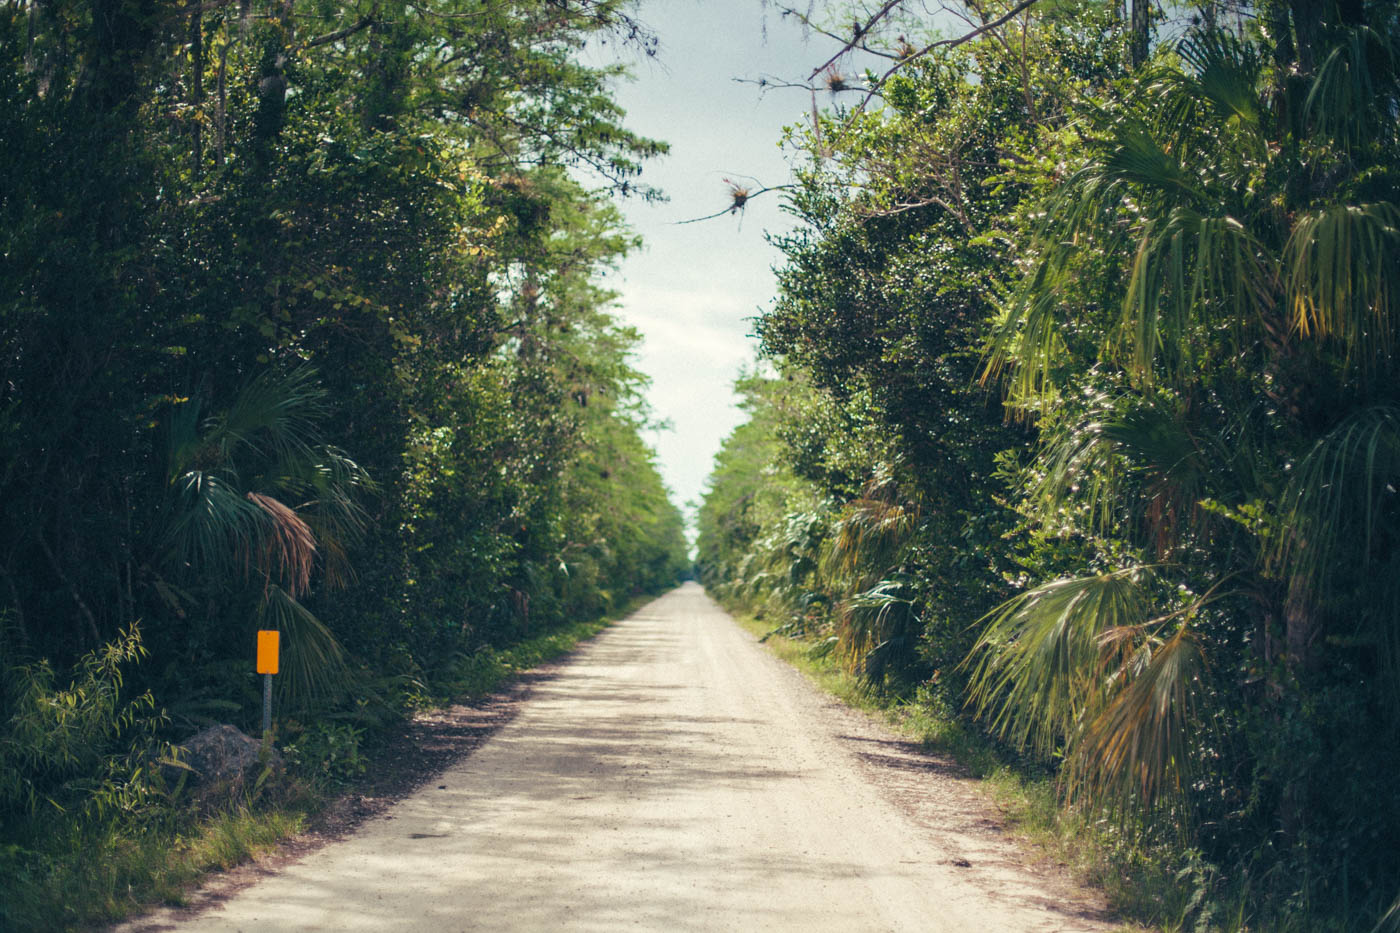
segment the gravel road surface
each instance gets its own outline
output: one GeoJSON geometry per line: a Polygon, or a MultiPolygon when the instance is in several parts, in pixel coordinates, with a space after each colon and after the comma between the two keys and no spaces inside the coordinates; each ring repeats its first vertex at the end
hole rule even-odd
{"type": "Polygon", "coordinates": [[[668,931],[1092,931],[1113,929],[1093,900],[1047,869],[1027,866],[971,783],[944,761],[924,755],[863,716],[835,703],[758,645],[692,583],[649,604],[587,644],[556,675],[536,685],[516,717],[467,758],[361,827],[352,837],[320,849],[178,927],[190,931],[613,931],[624,929],[668,931]]]}

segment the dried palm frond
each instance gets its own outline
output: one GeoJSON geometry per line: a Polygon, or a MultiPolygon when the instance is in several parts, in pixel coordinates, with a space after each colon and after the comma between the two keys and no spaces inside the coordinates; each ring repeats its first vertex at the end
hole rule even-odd
{"type": "Polygon", "coordinates": [[[257,506],[268,518],[267,529],[259,541],[255,559],[258,571],[265,580],[279,580],[291,596],[296,596],[305,592],[309,584],[317,550],[315,538],[310,527],[295,511],[271,496],[249,491],[245,497],[257,506]]]}
{"type": "Polygon", "coordinates": [[[841,509],[832,528],[833,533],[822,557],[821,565],[824,572],[848,591],[868,588],[897,567],[905,547],[911,542],[923,515],[916,496],[905,495],[895,478],[894,467],[887,464],[877,468],[861,490],[861,496],[849,502],[841,509]]]}
{"type": "Polygon", "coordinates": [[[850,670],[867,683],[878,684],[890,672],[914,659],[921,627],[921,619],[916,604],[914,587],[906,579],[897,578],[883,581],[841,602],[836,648],[850,670]]]}
{"type": "Polygon", "coordinates": [[[1205,662],[1191,628],[1183,626],[1163,642],[1139,630],[1132,632],[1134,647],[1120,655],[1122,662],[1110,680],[1116,688],[1104,708],[1088,722],[1073,747],[1063,779],[1070,798],[1093,804],[1121,807],[1132,801],[1150,809],[1162,800],[1179,799],[1194,768],[1188,738],[1198,678],[1205,662]]]}
{"type": "Polygon", "coordinates": [[[1029,746],[1044,754],[1060,753],[1066,761],[1060,780],[1069,800],[1107,809],[1124,819],[1147,813],[1166,802],[1181,800],[1195,766],[1188,741],[1199,725],[1193,716],[1206,660],[1190,621],[1205,605],[1219,598],[1225,577],[1203,596],[1166,615],[1149,618],[1147,588],[1153,577],[1153,568],[1137,567],[1086,577],[1053,581],[1009,600],[986,618],[988,624],[965,664],[974,664],[968,702],[979,716],[989,717],[995,730],[1018,746],[1029,746]]]}
{"type": "Polygon", "coordinates": [[[1101,637],[1109,631],[1138,628],[1149,618],[1143,584],[1147,571],[1131,568],[1087,577],[1056,580],[1013,598],[984,618],[985,627],[965,664],[974,662],[968,702],[979,716],[990,716],[993,728],[1012,743],[1049,753],[1067,737],[1078,734],[1086,718],[1103,707],[1107,685],[1101,675],[1103,655],[1101,637]]]}

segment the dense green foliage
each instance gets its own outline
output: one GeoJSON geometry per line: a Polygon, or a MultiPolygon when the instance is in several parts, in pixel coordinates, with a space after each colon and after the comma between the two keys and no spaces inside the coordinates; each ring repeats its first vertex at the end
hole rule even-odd
{"type": "Polygon", "coordinates": [[[449,693],[480,656],[572,620],[596,617],[677,579],[686,564],[680,514],[670,503],[641,435],[649,422],[641,377],[627,362],[638,335],[614,322],[597,276],[634,245],[609,196],[638,193],[639,163],[665,146],[627,132],[605,89],[611,73],[577,63],[586,41],[633,43],[644,55],[651,43],[621,2],[195,3],[166,0],[0,1],[0,541],[0,875],[5,886],[44,875],[47,841],[116,806],[134,825],[172,802],[151,764],[202,723],[220,719],[255,729],[260,695],[251,657],[256,628],[280,627],[288,647],[278,685],[284,742],[332,753],[421,700],[449,693]]]}
{"type": "Polygon", "coordinates": [[[1213,4],[1165,23],[1151,57],[1139,56],[1117,9],[1092,3],[1040,5],[971,41],[918,57],[892,40],[890,55],[907,57],[866,108],[834,107],[794,138],[812,157],[789,204],[803,225],[786,240],[779,298],[757,325],[775,375],[742,383],[754,418],[725,444],[701,512],[700,572],[709,587],[828,643],[873,685],[969,713],[1031,766],[1052,768],[1068,802],[1114,825],[1125,851],[1173,851],[1198,892],[1184,919],[1209,925],[1213,906],[1233,902],[1251,927],[1370,928],[1395,899],[1400,831],[1400,675],[1394,527],[1400,446],[1393,314],[1400,305],[1400,13],[1394,4],[1299,2],[1224,15],[1213,4]]]}

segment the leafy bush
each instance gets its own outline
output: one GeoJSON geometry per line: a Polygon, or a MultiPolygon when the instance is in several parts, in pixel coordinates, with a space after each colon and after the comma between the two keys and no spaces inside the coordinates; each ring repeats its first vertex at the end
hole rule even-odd
{"type": "Polygon", "coordinates": [[[157,737],[166,720],[149,691],[131,698],[123,694],[123,666],[137,663],[145,654],[138,628],[134,625],[118,639],[81,658],[66,686],[58,687],[55,672],[47,660],[16,666],[3,672],[5,707],[9,715],[0,726],[0,827],[10,827],[48,811],[73,812],[99,819],[114,811],[135,813],[147,806],[158,789],[157,767],[171,760],[170,746],[157,737]]]}
{"type": "Polygon", "coordinates": [[[294,740],[284,745],[281,750],[288,763],[300,774],[324,786],[334,786],[345,783],[363,774],[368,764],[362,753],[362,742],[366,730],[346,723],[316,722],[304,728],[294,740]]]}

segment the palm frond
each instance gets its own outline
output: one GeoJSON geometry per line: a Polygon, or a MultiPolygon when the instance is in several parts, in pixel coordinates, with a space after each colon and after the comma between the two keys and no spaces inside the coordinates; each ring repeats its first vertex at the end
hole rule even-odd
{"type": "Polygon", "coordinates": [[[1007,302],[989,341],[984,379],[1012,368],[1011,398],[1047,401],[1053,390],[1052,375],[1065,350],[1063,331],[1068,297],[1075,293],[1076,258],[1087,247],[1134,257],[1128,267],[1119,320],[1106,350],[1142,383],[1152,384],[1160,367],[1174,378],[1190,377],[1195,359],[1224,324],[1235,340],[1273,304],[1279,275],[1273,258],[1241,220],[1222,210],[1221,203],[1157,139],[1142,119],[1126,117],[1113,122],[1113,136],[1101,156],[1068,178],[1054,196],[1035,239],[1035,262],[1007,302]],[[1158,205],[1150,212],[1143,210],[1144,200],[1158,205]]]}
{"type": "Polygon", "coordinates": [[[897,565],[901,552],[918,526],[920,511],[918,503],[904,497],[889,465],[882,465],[864,485],[861,496],[844,504],[832,525],[831,533],[820,562],[821,569],[829,579],[840,581],[853,588],[867,588],[897,565]]]}
{"type": "Polygon", "coordinates": [[[1172,376],[1190,375],[1195,369],[1195,358],[1209,332],[1222,320],[1237,334],[1271,304],[1276,273],[1263,248],[1239,221],[1232,217],[1206,215],[1187,205],[1172,208],[1161,221],[1142,220],[1138,247],[1131,265],[1116,342],[1128,352],[1119,356],[1138,380],[1150,384],[1160,362],[1172,376]]]}
{"type": "Polygon", "coordinates": [[[326,625],[281,587],[274,584],[268,587],[261,614],[260,627],[276,629],[283,633],[284,647],[277,687],[282,701],[303,708],[321,698],[332,697],[352,687],[356,681],[354,672],[347,663],[343,647],[326,625]]]}
{"type": "MultiPolygon", "coordinates": [[[[1132,194],[1133,164],[1150,162],[1152,158],[1136,159],[1129,153],[1110,165],[1108,155],[1076,169],[1051,196],[1033,235],[1031,255],[1017,286],[1010,292],[993,327],[984,357],[983,383],[1010,370],[1009,396],[1014,400],[1044,404],[1054,393],[1053,373],[1067,346],[1060,316],[1075,287],[1074,265],[1079,256],[1108,242],[1120,243],[1124,236],[1122,203],[1132,194]]],[[[1090,120],[1111,128],[1115,123],[1110,115],[1095,111],[1090,120]]]]}
{"type": "Polygon", "coordinates": [[[1396,53],[1388,36],[1367,25],[1348,27],[1338,38],[1317,70],[1304,105],[1305,116],[1315,130],[1346,151],[1353,151],[1378,135],[1376,124],[1378,120],[1394,120],[1393,110],[1378,94],[1372,75],[1395,75],[1396,53]]]}
{"type": "Polygon", "coordinates": [[[326,584],[332,587],[343,586],[351,579],[346,549],[360,538],[370,518],[361,502],[365,494],[376,492],[376,485],[364,470],[337,448],[322,447],[315,450],[315,461],[301,465],[301,471],[295,480],[285,479],[281,485],[307,498],[296,505],[297,514],[311,530],[318,545],[326,584]]]}
{"type": "Polygon", "coordinates": [[[1287,300],[1293,327],[1304,335],[1340,340],[1351,357],[1389,354],[1393,329],[1392,315],[1400,304],[1400,208],[1389,202],[1329,206],[1298,217],[1284,251],[1287,268],[1287,300]]]}
{"type": "Polygon", "coordinates": [[[265,580],[278,579],[289,593],[294,596],[304,593],[308,587],[317,552],[315,537],[307,523],[291,508],[271,496],[250,492],[245,496],[268,517],[256,550],[257,567],[265,580]]]}
{"type": "Polygon", "coordinates": [[[1074,746],[1064,782],[1071,798],[1124,811],[1135,805],[1149,810],[1163,800],[1180,799],[1194,767],[1188,741],[1203,658],[1197,640],[1188,626],[1183,626],[1163,642],[1146,637],[1136,649],[1117,652],[1122,659],[1114,675],[1122,684],[1102,711],[1092,718],[1074,746]]]}
{"type": "Polygon", "coordinates": [[[1148,396],[1103,397],[1085,411],[1081,420],[1047,432],[1038,459],[1043,468],[1033,474],[1025,492],[1046,524],[1055,528],[1065,510],[1076,504],[1085,508],[1090,527],[1104,534],[1124,519],[1140,522],[1152,544],[1161,555],[1177,546],[1187,531],[1200,528],[1202,500],[1209,497],[1233,498],[1233,487],[1243,481],[1236,476],[1235,458],[1219,439],[1195,436],[1178,401],[1156,394],[1148,396]]]}
{"type": "Polygon", "coordinates": [[[227,577],[246,576],[254,565],[267,525],[267,514],[220,475],[200,470],[191,470],[175,478],[163,539],[164,559],[199,573],[227,577]]]}
{"type": "Polygon", "coordinates": [[[1063,244],[1044,246],[1033,271],[1013,293],[993,330],[986,354],[982,380],[984,384],[1010,369],[1009,397],[1020,402],[1046,402],[1054,393],[1053,371],[1063,356],[1066,347],[1059,320],[1070,247],[1063,244]]]}
{"type": "Polygon", "coordinates": [[[298,450],[295,457],[279,460],[266,471],[266,480],[292,495],[311,499],[332,494],[368,493],[376,490],[376,485],[364,469],[337,447],[315,443],[313,438],[309,438],[298,450]]]}
{"type": "Polygon", "coordinates": [[[319,386],[314,368],[303,366],[286,373],[268,370],[255,377],[240,391],[227,411],[205,423],[204,432],[206,441],[217,446],[223,459],[232,461],[243,451],[249,451],[279,461],[311,460],[310,448],[318,436],[316,424],[326,414],[326,392],[319,386]]]}
{"type": "Polygon", "coordinates": [[[1352,563],[1338,561],[1341,549],[1356,553],[1356,542],[1360,542],[1359,558],[1364,562],[1370,559],[1372,542],[1388,509],[1393,509],[1400,476],[1400,407],[1379,404],[1354,413],[1320,438],[1296,466],[1284,494],[1279,517],[1284,533],[1276,537],[1269,562],[1315,596],[1329,591],[1334,570],[1352,563]]]}
{"type": "Polygon", "coordinates": [[[1142,816],[1164,802],[1180,801],[1193,771],[1191,738],[1199,727],[1193,716],[1206,660],[1189,621],[1206,605],[1223,597],[1224,577],[1204,595],[1175,611],[1148,619],[1146,587],[1152,579],[1152,568],[1139,567],[1083,578],[1058,580],[1021,595],[995,610],[967,662],[976,658],[968,702],[979,716],[991,716],[993,728],[1015,743],[1045,752],[1062,751],[1067,762],[1060,779],[1069,799],[1113,812],[1126,821],[1142,816]]]}
{"type": "Polygon", "coordinates": [[[881,581],[868,589],[843,600],[840,606],[837,647],[848,667],[868,683],[879,683],[889,671],[911,660],[915,651],[921,621],[916,604],[915,589],[907,579],[896,578],[881,581]]]}
{"type": "Polygon", "coordinates": [[[288,373],[266,372],[249,381],[226,412],[200,421],[203,404],[198,394],[171,410],[169,435],[172,494],[166,523],[167,555],[179,564],[213,576],[227,575],[234,569],[245,576],[254,570],[298,595],[306,591],[316,553],[321,550],[329,576],[343,581],[349,573],[342,559],[347,545],[357,539],[368,518],[359,500],[375,486],[363,469],[338,449],[320,444],[316,422],[325,412],[324,395],[309,366],[288,373]]]}
{"type": "Polygon", "coordinates": [[[1193,30],[1178,43],[1177,52],[1194,72],[1194,87],[1199,97],[1210,102],[1220,116],[1226,119],[1236,118],[1256,125],[1265,116],[1258,89],[1263,63],[1256,46],[1225,30],[1193,30]]]}
{"type": "Polygon", "coordinates": [[[1092,406],[1085,414],[1083,420],[1046,433],[1037,460],[1040,469],[1026,486],[1027,497],[1034,504],[1042,522],[1052,529],[1061,525],[1060,515],[1075,501],[1083,503],[1088,512],[1089,526],[1101,532],[1111,527],[1119,517],[1126,470],[1115,441],[1106,435],[1107,422],[1117,414],[1103,404],[1092,406]]]}
{"type": "Polygon", "coordinates": [[[1106,157],[1093,169],[1107,180],[1121,180],[1166,196],[1174,203],[1204,207],[1214,200],[1200,186],[1198,178],[1184,166],[1180,158],[1164,147],[1147,123],[1133,115],[1125,115],[1113,123],[1113,143],[1106,157]]]}
{"type": "Polygon", "coordinates": [[[979,621],[986,626],[964,664],[974,664],[967,701],[979,717],[990,717],[993,729],[1017,745],[1048,752],[1082,729],[1085,717],[1100,708],[1106,687],[1101,676],[1101,635],[1107,631],[1140,626],[1147,620],[1147,603],[1142,582],[1150,572],[1143,568],[1130,568],[1087,577],[1055,580],[1012,598],[979,621]]]}
{"type": "Polygon", "coordinates": [[[307,522],[320,545],[319,552],[321,558],[322,584],[328,590],[342,590],[348,588],[358,578],[350,561],[348,552],[343,539],[325,533],[317,525],[315,521],[308,517],[307,522]]]}

